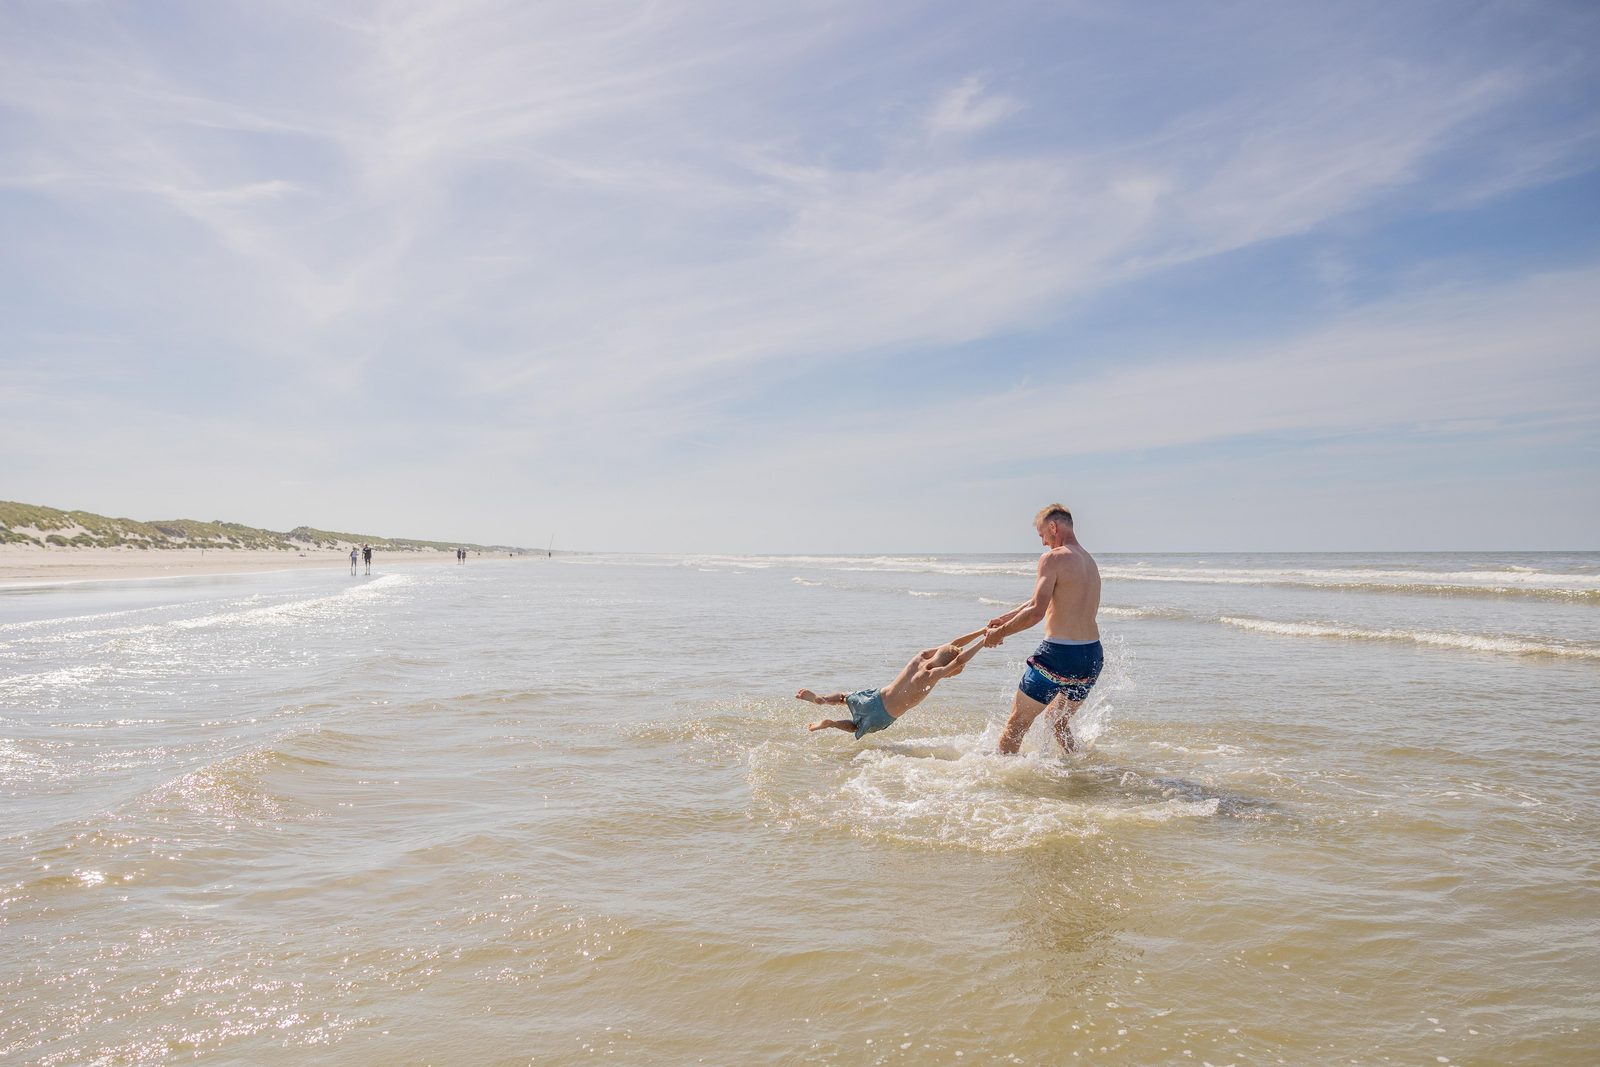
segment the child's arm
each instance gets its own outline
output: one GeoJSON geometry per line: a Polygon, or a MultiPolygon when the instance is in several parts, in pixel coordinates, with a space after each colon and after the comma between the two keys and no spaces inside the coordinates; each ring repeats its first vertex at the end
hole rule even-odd
{"type": "Polygon", "coordinates": [[[947,643],[958,646],[964,646],[969,642],[981,637],[986,633],[988,627],[980,627],[979,629],[960,636],[947,643]]]}
{"type": "MultiPolygon", "coordinates": [[[[951,640],[948,644],[961,646],[985,634],[987,628],[981,628],[951,640]]],[[[939,645],[921,651],[917,655],[917,660],[927,660],[938,654],[943,645],[939,645]]]]}
{"type": "MultiPolygon", "coordinates": [[[[968,662],[981,650],[985,647],[982,641],[977,641],[965,648],[949,663],[940,667],[926,669],[926,680],[930,686],[945,678],[960,674],[968,662]]],[[[983,629],[966,636],[969,640],[983,634],[983,629]]],[[[951,644],[961,643],[958,641],[951,644]]]]}
{"type": "MultiPolygon", "coordinates": [[[[953,676],[960,673],[971,659],[986,646],[981,640],[977,640],[968,647],[964,648],[952,662],[945,668],[946,676],[953,676]]],[[[976,635],[981,635],[985,631],[979,630],[976,635]]]]}

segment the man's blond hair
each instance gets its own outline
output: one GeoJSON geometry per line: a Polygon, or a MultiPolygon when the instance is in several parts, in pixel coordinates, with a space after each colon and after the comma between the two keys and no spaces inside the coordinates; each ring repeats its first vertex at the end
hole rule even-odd
{"type": "Polygon", "coordinates": [[[1054,520],[1061,520],[1069,527],[1073,527],[1073,519],[1070,511],[1063,504],[1055,503],[1042,508],[1036,516],[1034,525],[1036,529],[1041,529],[1045,523],[1054,520]]]}

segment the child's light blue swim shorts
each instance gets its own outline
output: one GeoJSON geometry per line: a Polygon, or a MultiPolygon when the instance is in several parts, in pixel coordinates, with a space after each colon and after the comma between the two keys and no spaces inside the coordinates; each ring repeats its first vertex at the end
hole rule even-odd
{"type": "Polygon", "coordinates": [[[891,725],[894,721],[887,711],[879,689],[868,689],[847,694],[846,702],[855,725],[855,736],[858,740],[866,734],[882,730],[891,725]]]}

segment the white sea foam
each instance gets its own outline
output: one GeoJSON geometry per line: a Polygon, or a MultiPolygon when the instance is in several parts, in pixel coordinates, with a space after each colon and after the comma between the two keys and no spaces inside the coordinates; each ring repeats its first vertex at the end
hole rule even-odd
{"type": "Polygon", "coordinates": [[[78,642],[102,638],[122,638],[161,631],[168,624],[150,623],[148,624],[86,630],[65,629],[58,632],[16,639],[13,644],[19,646],[45,646],[78,642]]]}
{"type": "Polygon", "coordinates": [[[1286,622],[1230,616],[1224,616],[1219,620],[1228,625],[1256,632],[1289,637],[1308,637],[1403,642],[1421,645],[1501,654],[1553,656],[1600,660],[1600,648],[1589,645],[1568,644],[1522,636],[1468,634],[1464,633],[1384,628],[1370,628],[1323,622],[1286,622]]]}
{"type": "Polygon", "coordinates": [[[197,629],[223,625],[234,626],[264,625],[291,619],[317,615],[331,608],[352,605],[364,600],[380,596],[398,586],[404,585],[413,580],[412,575],[390,574],[361,585],[349,588],[330,595],[306,598],[240,611],[222,611],[187,619],[174,621],[171,625],[180,629],[197,629]]]}
{"type": "Polygon", "coordinates": [[[989,852],[1012,852],[1038,847],[1056,839],[1092,837],[1114,825],[1163,823],[1175,819],[1217,816],[1221,802],[1215,797],[1188,798],[1138,785],[1126,788],[1096,777],[1077,779],[1073,767],[1051,754],[998,756],[991,733],[923,738],[861,747],[835,780],[818,790],[815,775],[827,773],[825,762],[797,773],[795,753],[786,745],[763,744],[750,754],[751,778],[756,795],[783,817],[868,837],[989,852]]]}
{"type": "Polygon", "coordinates": [[[694,555],[679,557],[632,556],[619,554],[588,557],[572,561],[595,565],[679,567],[755,570],[802,567],[845,572],[914,573],[949,575],[987,575],[1032,576],[1035,566],[1033,561],[997,559],[977,560],[954,557],[881,555],[877,556],[825,556],[805,555],[783,556],[694,555]]]}
{"type": "Polygon", "coordinates": [[[1138,619],[1186,619],[1193,618],[1191,613],[1175,608],[1145,608],[1103,605],[1099,609],[1099,615],[1103,617],[1138,619]]]}
{"type": "Polygon", "coordinates": [[[1535,571],[1522,568],[1466,571],[1390,570],[1375,568],[1243,568],[1175,567],[1150,568],[1109,565],[1102,567],[1102,575],[1110,581],[1129,581],[1257,586],[1280,585],[1343,589],[1450,594],[1515,594],[1578,598],[1600,598],[1600,575],[1535,571]]]}
{"type": "Polygon", "coordinates": [[[15,695],[28,695],[57,690],[62,688],[89,685],[105,673],[105,667],[98,665],[79,665],[45,671],[0,678],[0,691],[15,695]]]}
{"type": "Polygon", "coordinates": [[[30,620],[0,624],[0,634],[11,634],[50,628],[70,627],[81,624],[152,613],[171,609],[162,607],[148,607],[90,614],[30,620]]]}
{"type": "MultiPolygon", "coordinates": [[[[882,734],[860,747],[842,767],[814,737],[796,743],[762,742],[747,749],[752,792],[781,818],[877,838],[995,852],[1021,851],[1061,839],[1094,836],[1113,825],[1164,823],[1174,819],[1216,816],[1220,809],[1215,798],[1142,780],[1130,782],[1083,770],[1075,761],[1064,761],[1050,731],[1040,726],[1031,733],[1019,758],[996,753],[998,720],[979,732],[924,737],[882,734]]],[[[1130,652],[1124,639],[1114,635],[1106,639],[1107,664],[1101,680],[1072,723],[1081,750],[1089,750],[1114,716],[1112,697],[1133,687],[1130,652]]],[[[740,727],[768,730],[746,720],[740,727]]]]}
{"type": "MultiPolygon", "coordinates": [[[[1508,563],[1476,569],[1428,569],[1416,566],[1389,568],[1378,566],[1212,566],[1205,560],[1184,560],[1180,562],[1140,561],[1125,563],[1102,560],[1101,572],[1108,581],[1260,586],[1269,585],[1442,594],[1523,595],[1600,600],[1600,573],[1543,570],[1521,564],[1508,563]]],[[[900,573],[982,577],[1030,577],[1036,567],[1032,558],[889,555],[817,556],[701,555],[678,557],[605,555],[572,560],[589,564],[631,566],[690,567],[701,569],[759,571],[781,566],[840,572],[900,573]]]]}

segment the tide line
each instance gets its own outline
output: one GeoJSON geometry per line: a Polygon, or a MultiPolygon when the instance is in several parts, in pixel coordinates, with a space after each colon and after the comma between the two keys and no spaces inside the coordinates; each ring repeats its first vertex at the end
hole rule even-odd
{"type": "Polygon", "coordinates": [[[1545,656],[1600,660],[1600,647],[1571,644],[1520,636],[1498,636],[1422,630],[1378,629],[1327,623],[1284,622],[1223,615],[1222,623],[1246,630],[1279,636],[1400,642],[1420,645],[1500,654],[1545,656]]]}

